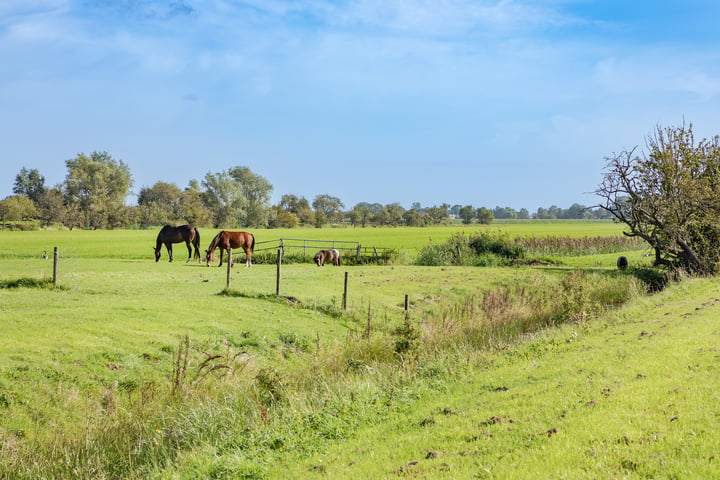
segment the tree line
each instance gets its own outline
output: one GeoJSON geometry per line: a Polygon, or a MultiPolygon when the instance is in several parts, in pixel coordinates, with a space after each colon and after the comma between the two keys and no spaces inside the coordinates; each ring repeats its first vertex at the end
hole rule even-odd
{"type": "Polygon", "coordinates": [[[133,182],[129,167],[106,152],[95,151],[88,155],[82,153],[66,162],[67,173],[63,182],[51,187],[46,186],[44,176],[36,169],[22,168],[15,178],[12,195],[0,201],[0,212],[3,222],[33,221],[45,226],[60,224],[71,229],[104,229],[154,226],[169,223],[187,223],[218,228],[292,228],[300,226],[321,227],[330,224],[348,224],[359,227],[376,226],[422,226],[443,224],[459,218],[464,224],[490,224],[495,219],[521,219],[610,218],[604,209],[592,209],[575,203],[568,210],[556,207],[540,208],[532,215],[525,207],[517,211],[509,207],[475,208],[471,205],[450,205],[445,203],[427,208],[415,203],[407,210],[397,203],[387,204],[360,202],[348,210],[339,198],[326,194],[317,195],[311,202],[304,197],[286,193],[276,205],[269,203],[273,187],[267,179],[240,165],[221,172],[209,172],[199,181],[192,178],[184,190],[172,183],[160,181],[149,187],[141,187],[137,196],[137,205],[127,206],[124,201],[130,195],[133,182]]]}

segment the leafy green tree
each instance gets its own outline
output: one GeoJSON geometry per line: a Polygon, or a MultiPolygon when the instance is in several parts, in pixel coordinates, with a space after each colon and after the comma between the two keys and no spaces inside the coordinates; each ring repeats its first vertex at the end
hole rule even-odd
{"type": "Polygon", "coordinates": [[[518,212],[517,218],[520,219],[529,219],[530,217],[529,211],[525,208],[521,208],[518,212]]]}
{"type": "Polygon", "coordinates": [[[254,174],[249,168],[236,166],[226,171],[218,173],[207,173],[201,185],[205,188],[202,196],[205,206],[215,213],[214,226],[243,227],[263,227],[268,225],[270,214],[269,199],[273,187],[264,177],[254,174]]]}
{"type": "Polygon", "coordinates": [[[47,189],[37,202],[38,216],[43,222],[46,227],[54,222],[61,223],[65,222],[66,211],[63,194],[59,187],[47,189]]]}
{"type": "Polygon", "coordinates": [[[587,218],[586,213],[587,207],[579,204],[575,203],[564,212],[563,218],[572,219],[580,219],[587,218]]]}
{"type": "Polygon", "coordinates": [[[155,183],[152,187],[144,187],[140,190],[137,200],[141,217],[141,223],[148,225],[159,225],[176,222],[177,218],[176,212],[179,208],[181,192],[180,188],[173,184],[160,181],[155,183]]]}
{"type": "Polygon", "coordinates": [[[298,226],[300,222],[296,214],[284,209],[280,205],[271,206],[271,212],[269,226],[271,228],[294,228],[298,226]]]}
{"type": "Polygon", "coordinates": [[[173,212],[177,205],[181,194],[181,190],[177,185],[170,183],[158,181],[151,187],[142,187],[138,195],[138,205],[145,205],[153,203],[160,205],[164,209],[169,212],[173,212]]]}
{"type": "Polygon", "coordinates": [[[67,160],[66,164],[68,172],[64,184],[64,192],[66,203],[70,205],[77,205],[83,219],[82,226],[86,228],[104,228],[108,226],[116,226],[122,218],[122,212],[125,208],[124,201],[132,184],[132,178],[128,166],[121,161],[114,160],[107,152],[94,152],[89,156],[81,153],[75,159],[67,160]]]}
{"type": "Polygon", "coordinates": [[[396,203],[385,205],[379,213],[375,215],[375,222],[377,225],[392,226],[400,226],[403,222],[403,217],[404,209],[400,204],[396,203]]]}
{"type": "Polygon", "coordinates": [[[546,208],[541,207],[540,206],[535,214],[535,218],[540,219],[551,219],[550,214],[546,208]]]}
{"type": "Polygon", "coordinates": [[[428,208],[426,213],[430,223],[434,225],[441,224],[447,222],[449,218],[449,204],[443,204],[439,206],[435,206],[428,208]]]}
{"type": "Polygon", "coordinates": [[[66,204],[66,210],[63,224],[71,230],[75,228],[82,228],[85,220],[83,212],[79,202],[71,202],[66,204]]]}
{"type": "Polygon", "coordinates": [[[299,197],[293,194],[286,194],[282,196],[279,206],[284,210],[295,215],[301,225],[308,225],[313,226],[315,223],[315,215],[307,199],[303,197],[299,197]]]}
{"type": "Polygon", "coordinates": [[[417,227],[425,225],[425,215],[416,209],[412,208],[403,212],[403,220],[406,226],[417,227]]]}
{"type": "Polygon", "coordinates": [[[462,220],[464,224],[471,224],[473,219],[475,216],[475,211],[471,205],[467,205],[462,207],[458,210],[458,215],[462,220]]]}
{"type": "Polygon", "coordinates": [[[176,218],[190,224],[197,226],[204,226],[211,225],[213,217],[212,213],[204,204],[202,200],[202,193],[197,189],[190,187],[181,192],[175,212],[176,218]]]}
{"type": "Polygon", "coordinates": [[[341,223],[344,217],[343,212],[344,205],[340,199],[326,194],[316,196],[316,197],[313,201],[312,205],[316,215],[316,226],[321,226],[327,223],[341,223]]]}
{"type": "Polygon", "coordinates": [[[204,205],[211,211],[214,212],[213,227],[238,227],[242,225],[242,220],[245,216],[246,200],[235,180],[226,172],[212,173],[208,172],[202,182],[204,189],[202,196],[204,205]]]}
{"type": "Polygon", "coordinates": [[[641,237],[655,250],[655,264],[682,268],[693,274],[716,274],[720,263],[720,137],[695,141],[691,125],[663,129],[658,126],[653,134],[645,138],[647,151],[625,150],[608,158],[603,181],[595,192],[602,200],[600,206],[626,227],[625,235],[641,237]]]}
{"type": "Polygon", "coordinates": [[[348,214],[350,221],[353,226],[362,225],[360,226],[364,228],[368,225],[372,218],[372,212],[370,204],[362,202],[353,207],[353,208],[348,214]]]}
{"type": "Polygon", "coordinates": [[[493,211],[489,209],[484,207],[480,207],[476,212],[476,216],[480,224],[484,224],[488,225],[492,223],[494,219],[493,211]]]}
{"type": "Polygon", "coordinates": [[[14,195],[5,198],[0,203],[0,216],[5,221],[18,221],[35,219],[39,216],[34,203],[31,199],[24,195],[14,195]]]}
{"type": "Polygon", "coordinates": [[[29,170],[24,166],[16,176],[13,188],[13,192],[18,195],[23,195],[31,199],[32,201],[37,203],[46,190],[45,183],[45,178],[41,175],[37,169],[31,169],[29,170]]]}
{"type": "Polygon", "coordinates": [[[496,206],[493,212],[494,218],[501,219],[513,219],[517,218],[517,212],[513,208],[509,207],[504,207],[496,206]]]}
{"type": "Polygon", "coordinates": [[[232,167],[227,173],[236,181],[241,193],[245,199],[245,217],[242,225],[250,227],[263,227],[267,226],[269,218],[269,202],[273,187],[268,180],[261,176],[254,173],[247,167],[232,167]]]}

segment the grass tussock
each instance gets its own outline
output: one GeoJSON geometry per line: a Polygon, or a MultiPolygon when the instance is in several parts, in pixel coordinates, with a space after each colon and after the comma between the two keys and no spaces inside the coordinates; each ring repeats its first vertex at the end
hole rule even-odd
{"type": "Polygon", "coordinates": [[[62,286],[54,284],[52,279],[47,279],[43,278],[41,279],[30,277],[23,277],[12,280],[0,280],[0,289],[34,288],[45,289],[63,289],[62,286]]]}

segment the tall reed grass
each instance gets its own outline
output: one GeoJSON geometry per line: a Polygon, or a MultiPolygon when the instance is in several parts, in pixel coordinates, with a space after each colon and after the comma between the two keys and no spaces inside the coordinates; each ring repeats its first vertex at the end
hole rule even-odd
{"type": "Polygon", "coordinates": [[[515,241],[533,255],[552,256],[576,256],[615,253],[631,250],[639,250],[647,247],[647,243],[638,237],[618,236],[607,237],[601,236],[568,237],[558,236],[545,236],[543,237],[516,237],[515,241]]]}

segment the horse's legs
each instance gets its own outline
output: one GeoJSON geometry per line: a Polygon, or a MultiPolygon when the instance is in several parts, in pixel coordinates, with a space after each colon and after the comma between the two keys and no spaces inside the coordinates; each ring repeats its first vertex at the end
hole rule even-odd
{"type": "Polygon", "coordinates": [[[223,251],[224,251],[222,247],[219,247],[220,255],[220,260],[219,267],[222,266],[223,260],[223,251]]]}
{"type": "Polygon", "coordinates": [[[245,248],[246,262],[245,268],[249,268],[252,266],[251,255],[251,254],[248,248],[245,248]]]}
{"type": "Polygon", "coordinates": [[[164,244],[165,245],[168,252],[169,260],[169,262],[172,262],[173,260],[172,243],[168,242],[164,244]]]}
{"type": "Polygon", "coordinates": [[[192,251],[191,244],[189,240],[186,240],[186,244],[188,251],[188,258],[186,262],[187,263],[189,263],[191,261],[192,255],[192,251]]]}

